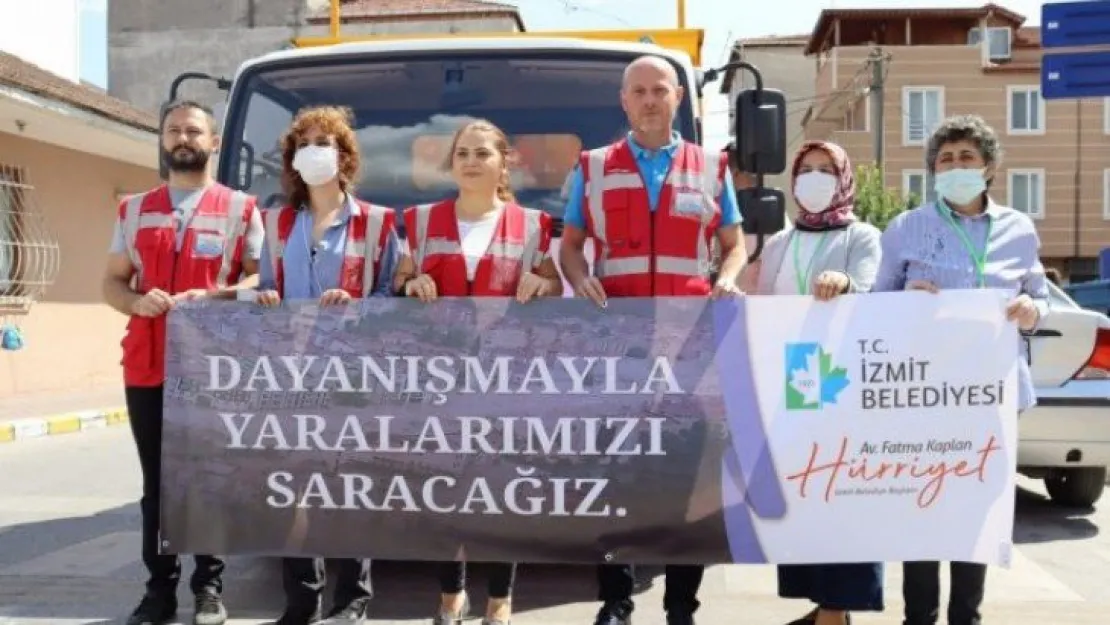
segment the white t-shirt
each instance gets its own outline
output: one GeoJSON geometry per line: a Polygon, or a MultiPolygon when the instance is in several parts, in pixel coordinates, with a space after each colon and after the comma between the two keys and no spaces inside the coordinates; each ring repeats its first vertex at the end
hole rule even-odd
{"type": "Polygon", "coordinates": [[[502,209],[498,209],[476,221],[466,221],[458,220],[458,229],[462,250],[466,263],[468,280],[474,280],[478,263],[486,253],[492,240],[502,209]]]}
{"type": "Polygon", "coordinates": [[[832,244],[832,238],[838,236],[842,231],[814,232],[795,230],[788,239],[782,262],[774,284],[774,295],[785,295],[812,294],[813,280],[817,277],[813,273],[813,259],[819,248],[826,249],[832,244]],[[798,275],[803,277],[805,288],[804,292],[799,292],[798,285],[798,275]],[[795,263],[795,246],[797,246],[798,264],[795,263]]]}

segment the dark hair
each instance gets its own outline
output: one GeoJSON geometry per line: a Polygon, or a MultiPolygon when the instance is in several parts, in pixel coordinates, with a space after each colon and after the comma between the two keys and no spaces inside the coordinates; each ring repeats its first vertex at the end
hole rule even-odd
{"type": "Polygon", "coordinates": [[[947,144],[962,141],[968,141],[975,144],[986,165],[998,164],[1001,159],[1001,145],[997,134],[993,128],[987,124],[983,118],[977,115],[959,115],[946,118],[933,133],[929,139],[926,151],[925,164],[929,173],[935,173],[936,163],[941,148],[947,144]]]}
{"type": "Polygon", "coordinates": [[[159,123],[159,131],[163,130],[165,121],[171,113],[180,110],[195,110],[204,114],[212,132],[217,132],[217,124],[214,112],[212,108],[197,101],[184,99],[179,99],[168,103],[163,106],[159,123]]]}
{"type": "Polygon", "coordinates": [[[354,116],[350,108],[333,106],[317,106],[301,109],[281,139],[283,169],[282,174],[282,187],[290,205],[298,209],[309,200],[307,185],[292,165],[297,151],[299,139],[307,130],[314,127],[323,133],[334,137],[338,154],[338,182],[342,191],[349,192],[354,188],[360,164],[360,153],[357,137],[352,127],[354,116]]]}
{"type": "Polygon", "coordinates": [[[513,152],[506,133],[490,121],[480,119],[469,122],[458,129],[452,140],[445,165],[445,169],[450,170],[454,159],[454,154],[459,139],[465,132],[474,131],[487,132],[494,135],[494,144],[497,150],[502,155],[504,169],[496,191],[497,197],[504,202],[515,202],[515,196],[511,189],[509,174],[509,166],[513,160],[513,152]]]}
{"type": "Polygon", "coordinates": [[[1060,273],[1056,268],[1052,267],[1046,267],[1045,270],[1046,277],[1049,281],[1055,285],[1059,286],[1061,282],[1062,277],[1060,273]]]}

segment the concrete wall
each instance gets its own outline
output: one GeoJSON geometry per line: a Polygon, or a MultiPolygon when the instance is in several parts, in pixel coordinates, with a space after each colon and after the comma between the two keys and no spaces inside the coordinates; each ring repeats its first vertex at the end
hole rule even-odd
{"type": "MultiPolygon", "coordinates": [[[[803,56],[803,45],[791,46],[777,45],[765,47],[746,47],[741,50],[741,59],[754,65],[759,69],[764,81],[764,87],[783,91],[787,102],[787,170],[790,165],[793,155],[803,140],[803,128],[801,122],[806,109],[815,93],[816,66],[814,60],[803,56]]],[[[796,208],[789,187],[789,171],[782,174],[765,177],[765,186],[781,188],[787,196],[787,217],[791,218],[796,208]]],[[[743,90],[754,87],[754,79],[748,71],[738,72],[730,88],[730,110],[734,108],[735,97],[743,90]]]]}
{"type": "MultiPolygon", "coordinates": [[[[305,25],[305,0],[191,0],[187,2],[143,0],[110,0],[109,5],[109,93],[146,110],[155,111],[167,97],[170,81],[185,71],[197,71],[232,78],[240,64],[250,58],[287,47],[293,37],[328,35],[328,25],[305,25]]],[[[342,34],[387,34],[514,31],[519,29],[512,18],[489,18],[411,21],[343,25],[342,34]]],[[[184,85],[178,96],[195,98],[212,105],[223,101],[223,95],[213,88],[193,82],[184,85]]]]}
{"type": "Polygon", "coordinates": [[[0,132],[0,163],[24,170],[33,189],[26,202],[41,212],[60,247],[60,273],[41,301],[33,305],[28,314],[18,319],[26,341],[22,351],[0,351],[0,406],[9,398],[56,391],[77,392],[122,383],[119,345],[127,319],[102,303],[100,288],[118,202],[116,194],[143,191],[158,183],[156,171],[31,141],[0,132]]]}

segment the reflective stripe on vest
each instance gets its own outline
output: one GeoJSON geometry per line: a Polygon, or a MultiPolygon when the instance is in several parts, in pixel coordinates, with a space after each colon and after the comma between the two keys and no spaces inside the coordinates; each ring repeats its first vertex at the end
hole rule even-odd
{"type": "MultiPolygon", "coordinates": [[[[216,284],[222,288],[228,286],[228,279],[236,258],[237,251],[241,252],[243,247],[239,244],[246,231],[246,214],[250,196],[239,191],[231,191],[228,203],[226,216],[193,214],[184,226],[186,232],[181,236],[184,243],[188,231],[218,232],[224,240],[219,271],[216,277],[216,284]]],[[[174,215],[170,213],[141,211],[143,204],[151,194],[161,192],[157,189],[146,193],[128,197],[123,222],[121,226],[124,235],[125,247],[138,276],[138,285],[143,283],[143,263],[136,246],[140,231],[146,229],[168,229],[176,239],[177,235],[174,215]]],[[[179,254],[192,259],[191,251],[179,250],[179,254]]]]}
{"type": "MultiPolygon", "coordinates": [[[[603,196],[606,191],[646,189],[641,174],[624,171],[605,171],[606,161],[610,153],[617,146],[608,146],[588,151],[588,174],[584,191],[587,199],[589,215],[593,223],[593,235],[601,247],[595,271],[598,278],[604,278],[645,274],[651,272],[651,260],[647,255],[612,259],[609,254],[603,196]]],[[[713,215],[707,211],[702,214],[701,226],[697,238],[697,252],[695,258],[668,256],[655,256],[655,272],[692,277],[704,277],[710,264],[711,254],[705,231],[713,221],[713,215]]],[[[704,164],[700,175],[688,169],[671,171],[664,182],[664,188],[674,186],[686,188],[699,188],[710,198],[718,198],[722,187],[720,180],[722,165],[721,152],[704,150],[704,164]]]]}
{"type": "Polygon", "coordinates": [[[428,226],[431,210],[436,205],[430,203],[415,206],[415,215],[416,231],[407,235],[412,238],[414,243],[411,247],[415,250],[414,255],[414,264],[418,271],[422,267],[424,258],[429,254],[444,253],[461,253],[461,247],[456,251],[452,250],[440,251],[433,251],[429,252],[427,238],[428,226]]]}
{"type": "MultiPolygon", "coordinates": [[[[495,232],[487,253],[490,257],[499,258],[520,262],[530,269],[538,268],[548,256],[539,249],[542,238],[541,227],[541,213],[522,209],[524,216],[523,244],[512,243],[502,238],[495,232]]],[[[463,255],[461,242],[444,237],[427,238],[430,217],[435,204],[423,204],[415,207],[415,223],[416,223],[414,264],[419,269],[427,257],[437,255],[463,255]]]]}
{"type": "MultiPolygon", "coordinates": [[[[346,230],[343,265],[353,262],[363,262],[361,294],[366,298],[373,291],[376,281],[376,264],[380,261],[383,251],[381,241],[387,217],[392,209],[356,201],[355,206],[346,230]],[[361,215],[365,218],[366,228],[364,233],[357,232],[351,225],[359,220],[361,215]],[[374,242],[367,246],[367,241],[374,242]]],[[[286,206],[279,209],[268,209],[265,214],[265,234],[270,254],[272,270],[276,281],[282,286],[284,272],[282,262],[287,241],[281,237],[281,219],[286,210],[296,214],[292,207],[286,206]]],[[[350,291],[350,285],[339,284],[339,288],[350,291]]],[[[341,277],[346,277],[350,273],[341,270],[341,277]]]]}

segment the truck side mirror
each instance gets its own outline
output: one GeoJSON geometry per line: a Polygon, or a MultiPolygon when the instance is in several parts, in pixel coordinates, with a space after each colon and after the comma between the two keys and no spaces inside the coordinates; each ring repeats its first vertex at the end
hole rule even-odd
{"type": "Polygon", "coordinates": [[[745,89],[738,94],[735,104],[735,140],[733,144],[734,156],[738,170],[754,174],[779,174],[786,170],[786,101],[782,90],[764,89],[745,89]]]}
{"type": "Polygon", "coordinates": [[[737,194],[742,217],[742,230],[745,234],[770,236],[785,228],[785,195],[781,189],[758,187],[739,190],[737,194]]]}

